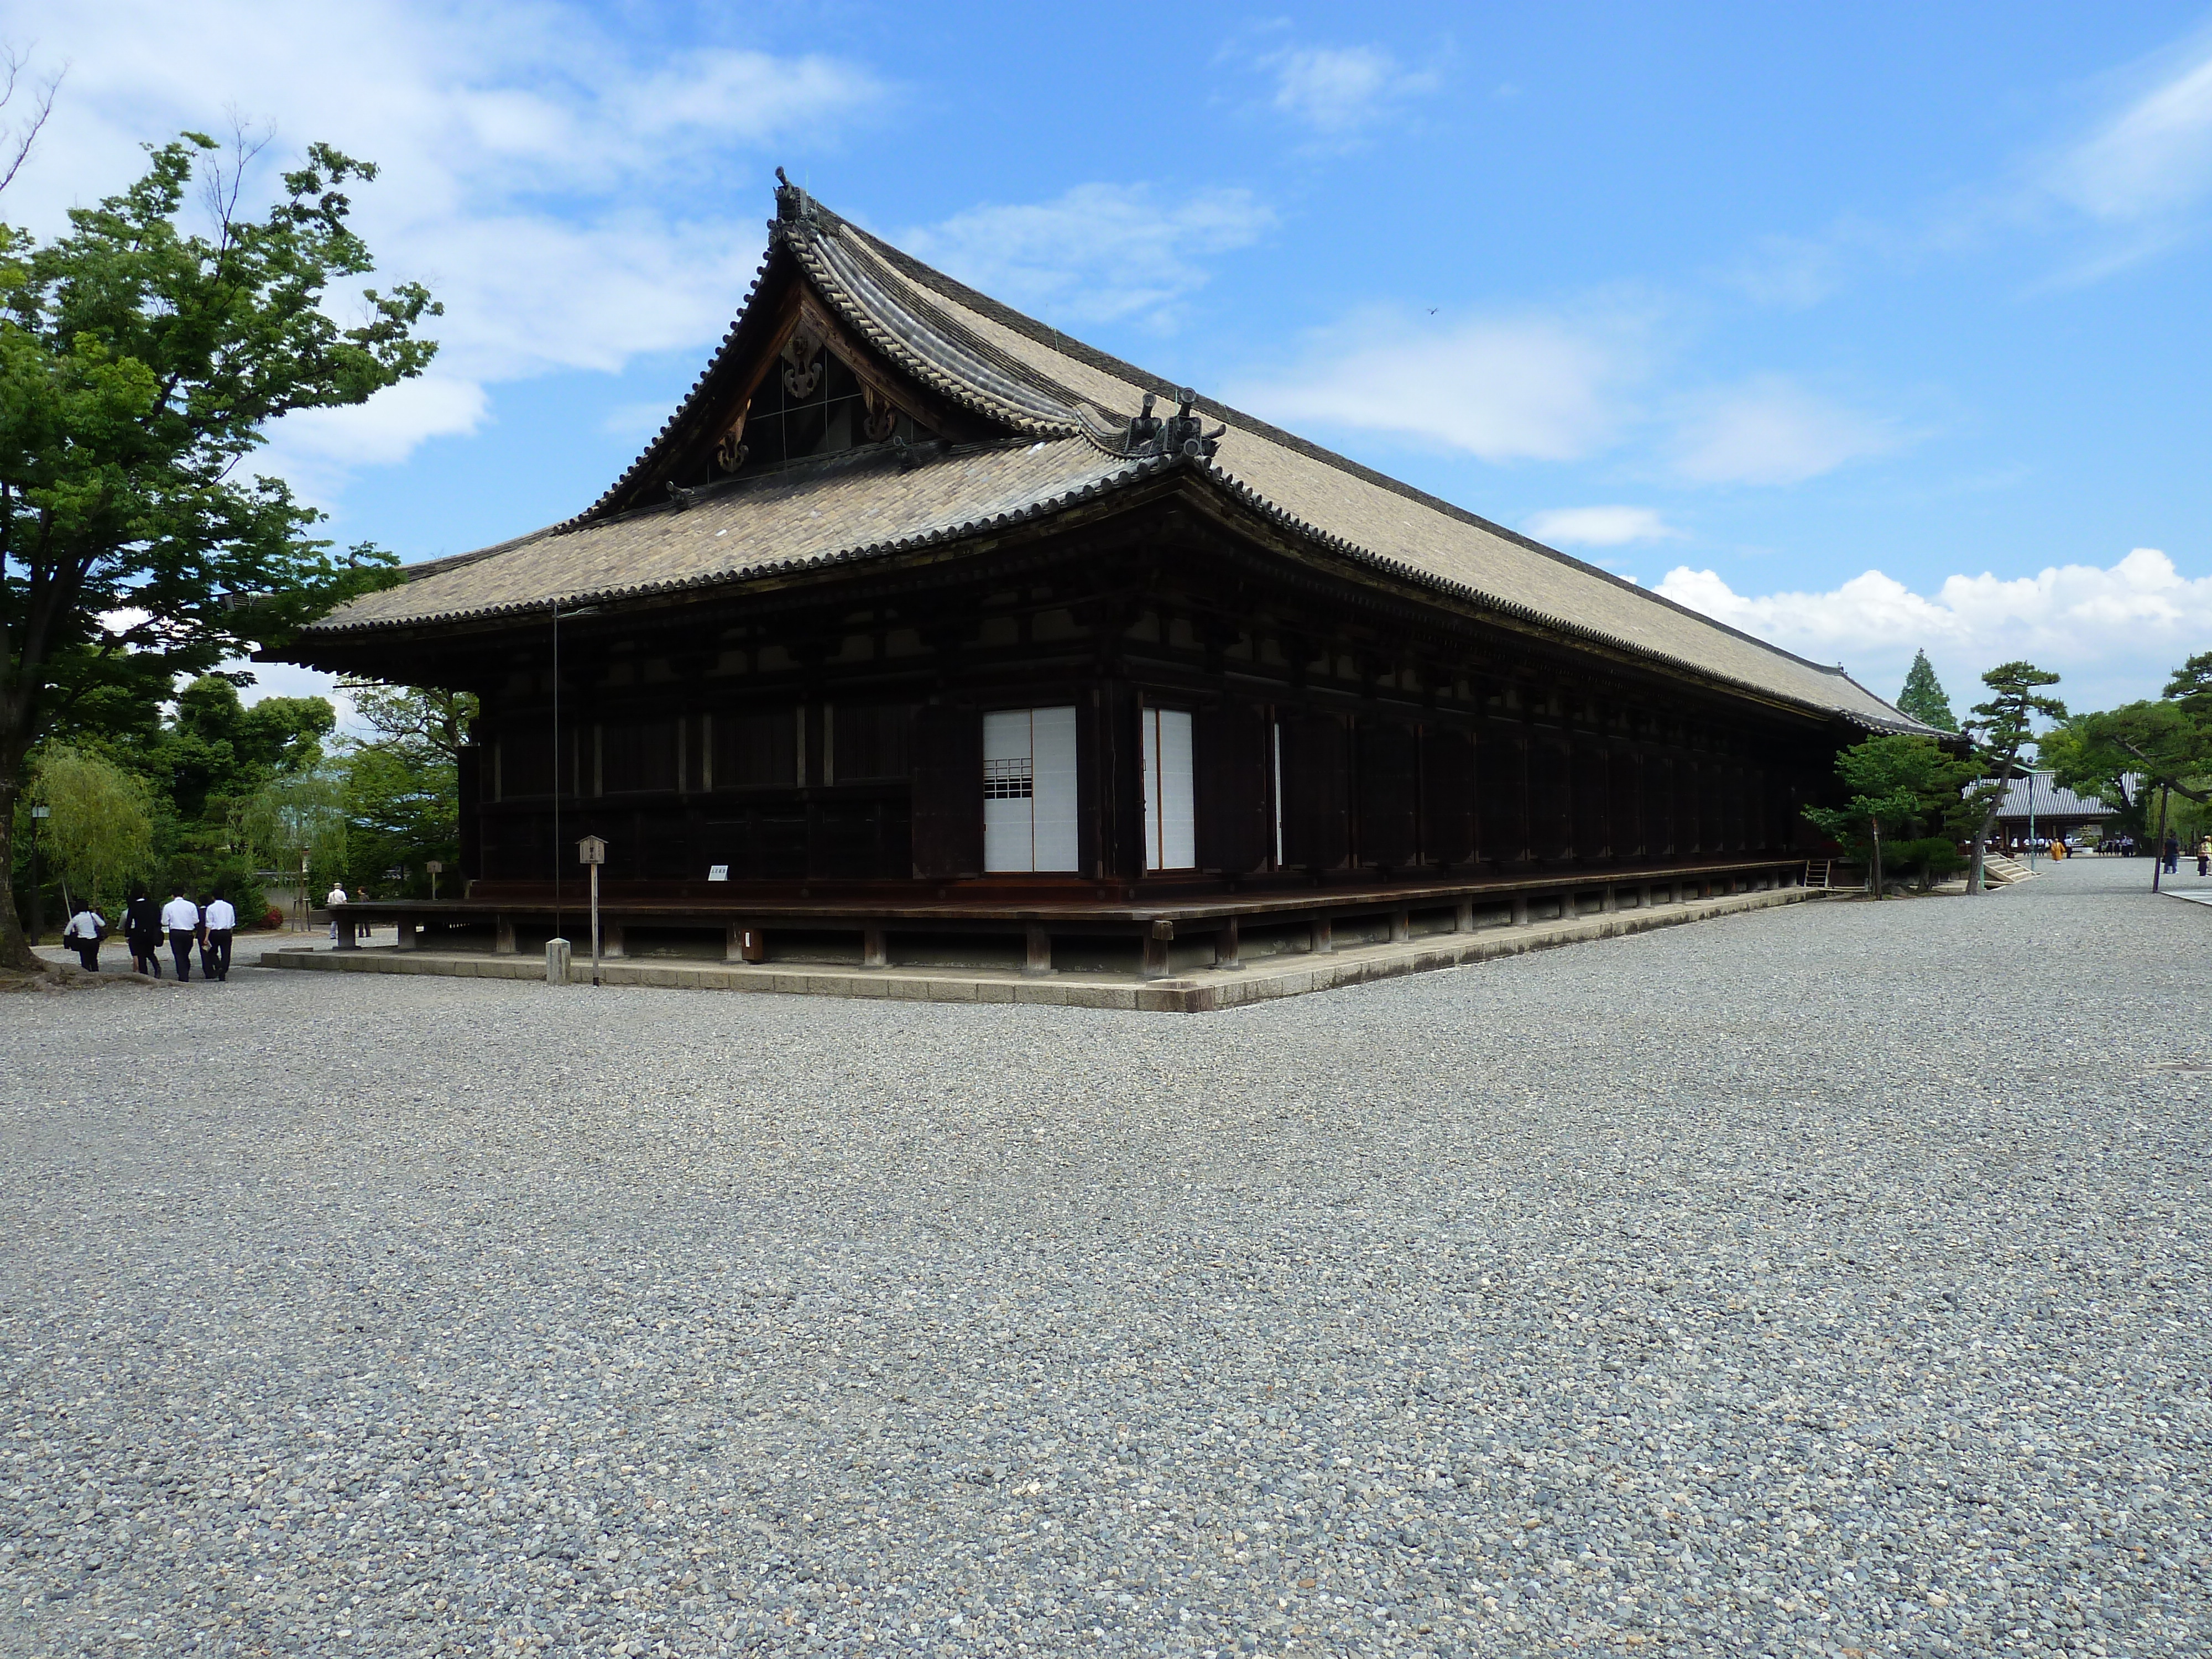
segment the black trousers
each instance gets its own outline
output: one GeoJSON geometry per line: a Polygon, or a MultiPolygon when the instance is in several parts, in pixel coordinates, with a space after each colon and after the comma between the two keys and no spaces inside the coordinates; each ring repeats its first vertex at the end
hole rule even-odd
{"type": "Polygon", "coordinates": [[[98,972],[99,945],[97,941],[88,944],[73,943],[72,947],[78,956],[81,964],[86,971],[98,972]]]}
{"type": "Polygon", "coordinates": [[[209,929],[201,945],[203,976],[226,981],[231,957],[232,929],[209,929]]]}
{"type": "Polygon", "coordinates": [[[167,935],[179,981],[189,980],[191,953],[196,942],[196,932],[191,930],[172,929],[167,935]]]}
{"type": "Polygon", "coordinates": [[[132,937],[128,939],[135,971],[159,979],[161,975],[159,952],[161,942],[159,935],[143,937],[132,937]]]}

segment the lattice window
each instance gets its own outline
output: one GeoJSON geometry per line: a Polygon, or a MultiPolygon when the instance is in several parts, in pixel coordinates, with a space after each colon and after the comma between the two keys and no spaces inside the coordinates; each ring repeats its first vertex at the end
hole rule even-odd
{"type": "Polygon", "coordinates": [[[1003,758],[987,761],[985,764],[984,796],[987,800],[1005,799],[1030,799],[1034,794],[1033,759],[1025,756],[1016,758],[1003,758]]]}

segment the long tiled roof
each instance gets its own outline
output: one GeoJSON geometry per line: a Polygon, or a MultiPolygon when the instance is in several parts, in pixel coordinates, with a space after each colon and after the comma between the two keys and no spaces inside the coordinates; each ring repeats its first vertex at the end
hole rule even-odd
{"type": "MultiPolygon", "coordinates": [[[[2098,797],[2081,795],[2057,786],[2051,772],[2034,772],[2008,780],[1998,812],[2000,817],[2026,819],[2032,811],[2038,818],[2093,817],[2113,816],[2118,809],[2098,797]]],[[[2132,784],[2133,775],[2123,781],[2132,784]]]]}
{"type": "Polygon", "coordinates": [[[744,349],[745,312],[662,433],[601,501],[579,518],[476,553],[410,568],[405,585],[363,597],[307,630],[313,635],[490,616],[502,611],[737,582],[767,572],[886,554],[1048,514],[1168,467],[1183,468],[1338,556],[1514,615],[1876,729],[1925,730],[1842,672],[1789,653],[1224,405],[1199,398],[1195,410],[1226,428],[1211,456],[1141,459],[1121,454],[1119,436],[1145,396],[1167,383],[979,295],[786,188],[771,234],[843,324],[923,387],[1019,436],[1006,441],[895,457],[877,447],[720,487],[687,505],[638,505],[667,456],[687,439],[731,354],[744,349]]]}

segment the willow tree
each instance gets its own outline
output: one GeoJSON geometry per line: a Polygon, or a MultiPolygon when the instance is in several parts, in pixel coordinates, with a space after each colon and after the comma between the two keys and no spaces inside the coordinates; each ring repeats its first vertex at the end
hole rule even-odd
{"type": "Polygon", "coordinates": [[[343,301],[331,287],[374,268],[367,246],[350,227],[347,184],[375,177],[374,167],[314,143],[259,217],[240,210],[247,151],[224,161],[213,139],[190,133],[149,150],[146,173],[122,193],[70,212],[68,229],[48,240],[0,225],[0,967],[35,968],[12,902],[12,828],[27,755],[44,731],[75,703],[124,688],[161,701],[179,678],[283,639],[342,598],[393,579],[390,557],[366,546],[341,556],[313,532],[322,515],[296,501],[283,482],[240,472],[275,420],[295,410],[355,404],[423,368],[435,348],[416,331],[439,307],[413,283],[343,301]]]}
{"type": "Polygon", "coordinates": [[[153,812],[150,790],[145,781],[101,757],[57,742],[41,747],[31,773],[31,799],[48,814],[35,822],[37,837],[46,859],[74,900],[113,903],[129,878],[147,874],[153,858],[153,812]]]}

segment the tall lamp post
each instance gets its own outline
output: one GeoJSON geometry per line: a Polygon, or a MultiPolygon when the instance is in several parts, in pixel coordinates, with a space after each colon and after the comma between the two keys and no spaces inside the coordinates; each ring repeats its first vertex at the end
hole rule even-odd
{"type": "Polygon", "coordinates": [[[29,911],[32,942],[36,943],[42,935],[44,921],[42,881],[40,868],[40,840],[44,822],[51,818],[51,806],[37,804],[29,810],[33,822],[31,846],[29,911]]]}
{"type": "Polygon", "coordinates": [[[598,836],[587,836],[577,842],[578,860],[589,867],[590,878],[592,982],[596,987],[601,984],[600,973],[601,933],[599,909],[599,869],[604,863],[607,842],[598,836]]]}

